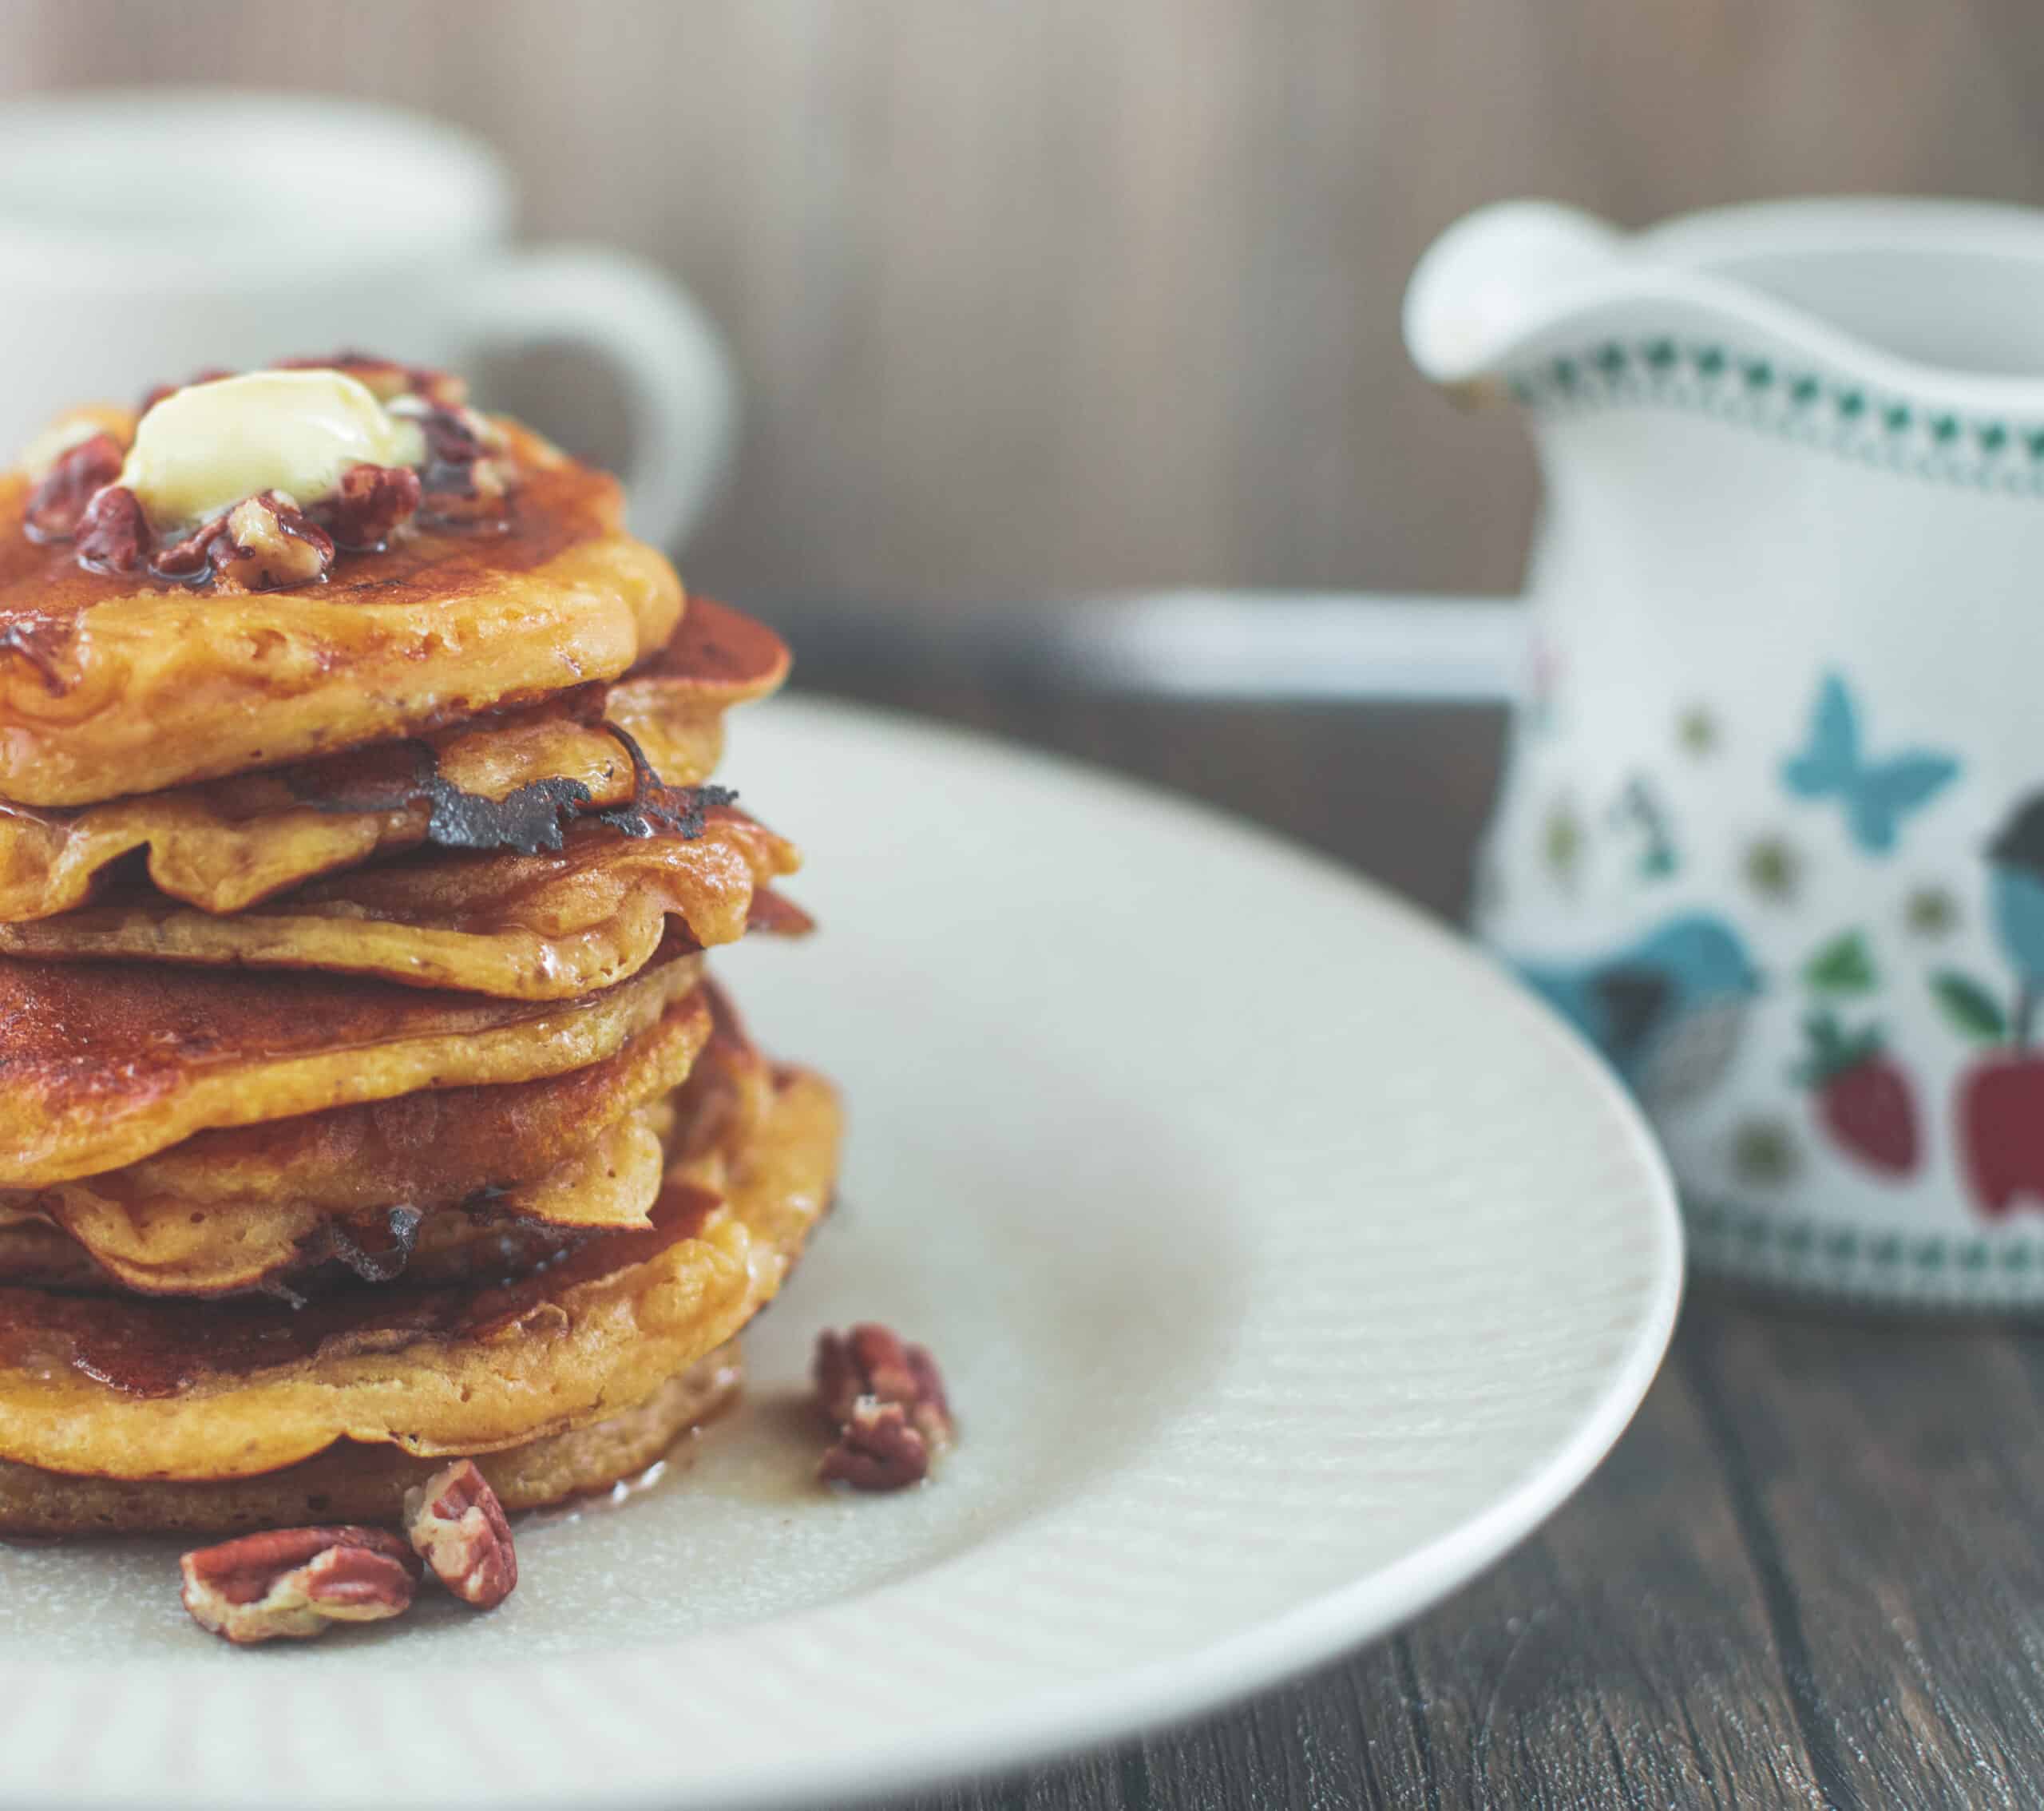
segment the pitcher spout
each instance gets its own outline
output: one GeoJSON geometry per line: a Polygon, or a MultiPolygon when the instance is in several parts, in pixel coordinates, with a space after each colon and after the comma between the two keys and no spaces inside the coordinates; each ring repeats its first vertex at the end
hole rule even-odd
{"type": "Polygon", "coordinates": [[[1712,403],[1749,377],[1741,411],[1786,397],[1799,434],[1822,406],[1835,406],[1836,426],[1872,438],[1880,454],[1949,462],[1962,444],[1977,444],[1995,482],[2011,441],[2044,425],[2044,212],[1903,197],[1772,202],[1709,212],[1630,236],[1586,213],[1547,201],[1519,200],[1483,208],[1452,226],[1420,260],[1404,296],[1404,332],[1415,364],[1433,381],[1476,394],[1557,391],[1571,402],[1605,392],[1712,403]]]}
{"type": "Polygon", "coordinates": [[[1491,205],[1462,219],[1442,235],[1421,258],[1408,286],[1403,307],[1404,334],[1410,355],[1424,375],[1447,386],[1469,386],[1503,371],[1525,347],[1609,297],[1626,270],[1628,240],[1610,224],[1581,211],[1547,201],[1521,200],[1491,205]]]}

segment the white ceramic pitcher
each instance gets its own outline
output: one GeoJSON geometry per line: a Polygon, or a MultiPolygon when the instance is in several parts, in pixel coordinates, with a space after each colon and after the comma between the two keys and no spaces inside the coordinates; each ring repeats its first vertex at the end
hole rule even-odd
{"type": "Polygon", "coordinates": [[[1652,1112],[1685,1190],[1697,1257],[1721,1267],[1856,1294],[1951,1302],[2044,1302],[2044,213],[1931,200],[1777,203],[1703,214],[1629,237],[1582,213],[1537,202],[1490,208],[1451,228],[1420,263],[1406,299],[1406,339],[1420,369],[1464,397],[1517,400],[1539,443],[1548,500],[1529,572],[1536,654],[1480,888],[1480,931],[1602,1049],[1652,1112]]]}

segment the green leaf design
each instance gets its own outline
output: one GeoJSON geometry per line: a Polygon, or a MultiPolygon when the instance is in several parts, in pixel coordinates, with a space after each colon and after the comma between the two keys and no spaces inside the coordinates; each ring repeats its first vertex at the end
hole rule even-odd
{"type": "Polygon", "coordinates": [[[1956,970],[1946,969],[1932,975],[1930,984],[1938,1003],[1948,1022],[1963,1036],[1980,1043],[2005,1042],[2010,1032],[2006,1013],[1994,994],[1979,981],[1956,970]]]}
{"type": "Polygon", "coordinates": [[[1790,1079],[1798,1085],[1820,1090],[1835,1077],[1879,1055],[1885,1046],[1879,1025],[1870,1024],[1857,1032],[1848,1032],[1833,1011],[1826,1007],[1807,1016],[1803,1024],[1808,1045],[1803,1059],[1789,1070],[1790,1079]]]}
{"type": "Polygon", "coordinates": [[[1808,961],[1804,972],[1807,985],[1817,992],[1835,995],[1852,995],[1871,992],[1877,984],[1877,975],[1863,932],[1855,931],[1841,934],[1819,950],[1808,961]]]}

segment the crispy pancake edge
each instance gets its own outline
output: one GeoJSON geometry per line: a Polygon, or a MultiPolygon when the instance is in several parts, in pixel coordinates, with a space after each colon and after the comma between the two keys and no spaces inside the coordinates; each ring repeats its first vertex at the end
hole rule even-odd
{"type": "Polygon", "coordinates": [[[0,1456],[47,1470],[134,1479],[221,1479],[271,1471],[311,1456],[341,1440],[390,1443],[417,1456],[470,1454],[517,1445],[606,1418],[648,1396],[661,1381],[730,1339],[774,1296],[830,1199],[842,1122],[834,1090],[806,1071],[778,1071],[771,1107],[735,1158],[727,1199],[655,1258],[585,1282],[569,1281],[507,1327],[446,1338],[428,1335],[392,1348],[307,1358],[153,1397],[116,1389],[38,1348],[32,1291],[0,1291],[0,1323],[12,1323],[13,1360],[0,1376],[0,1456]]]}
{"type": "Polygon", "coordinates": [[[614,480],[566,459],[530,432],[505,424],[524,475],[505,536],[425,533],[382,553],[343,557],[327,582],[282,591],[221,596],[166,584],[144,586],[81,572],[66,545],[36,547],[21,529],[30,486],[19,473],[0,479],[0,795],[34,805],[72,805],[164,787],[394,737],[586,682],[619,677],[668,640],[684,608],[679,581],[663,555],[621,532],[621,499],[614,480]]]}
{"type": "Polygon", "coordinates": [[[124,1167],[209,1129],[283,1119],[426,1089],[519,1082],[581,1068],[611,1055],[700,981],[700,955],[664,953],[632,979],[596,996],[559,1004],[498,1001],[419,992],[366,982],[105,965],[0,962],[0,985],[16,984],[13,1004],[0,992],[0,1187],[31,1187],[124,1167]],[[149,996],[130,997],[145,981],[163,998],[200,1009],[180,1043],[166,1042],[162,1015],[152,1020],[149,996]],[[65,1006],[83,1000],[100,1010],[101,1023],[65,1006]],[[24,985],[34,990],[33,1011],[22,1009],[24,985]]]}
{"type": "MultiPolygon", "coordinates": [[[[380,1524],[398,1520],[405,1490],[422,1482],[444,1460],[410,1456],[391,1447],[347,1442],[296,1464],[246,1479],[202,1482],[138,1481],[74,1476],[0,1460],[0,1532],[16,1536],[73,1537],[154,1533],[218,1535],[333,1520],[380,1524]]],[[[728,1410],[742,1391],[743,1367],[738,1345],[732,1341],[662,1383],[646,1401],[588,1426],[476,1458],[505,1508],[514,1512],[549,1507],[638,1476],[672,1451],[679,1440],[728,1410]]]]}

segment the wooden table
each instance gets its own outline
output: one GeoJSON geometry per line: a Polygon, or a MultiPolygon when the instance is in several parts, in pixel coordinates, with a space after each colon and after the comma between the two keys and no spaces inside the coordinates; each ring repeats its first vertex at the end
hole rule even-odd
{"type": "MultiPolygon", "coordinates": [[[[1205,1722],[1097,1754],[915,1801],[932,1811],[1075,1805],[1133,1811],[1380,1806],[1586,1811],[1634,1808],[2037,1806],[2044,1797],[2044,1339],[2001,1326],[1888,1320],[1785,1306],[1701,1282],[1693,1287],[1667,1365],[1610,1461],[1549,1525],[1487,1575],[1392,1639],[1205,1722]]],[[[1497,763],[1500,724],[1483,712],[1140,704],[991,688],[967,674],[816,671],[805,677],[831,690],[965,721],[1198,795],[1324,848],[1438,911],[1456,911],[1497,763]]]]}

